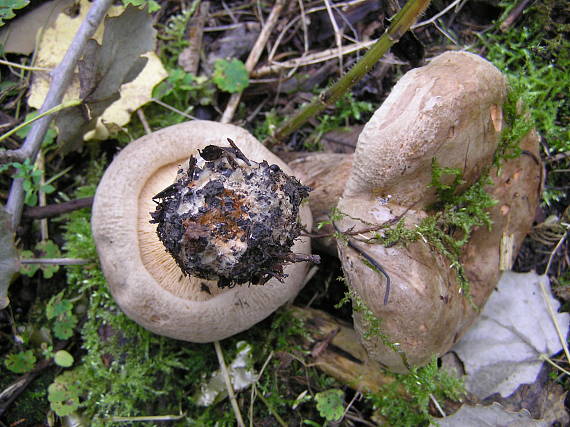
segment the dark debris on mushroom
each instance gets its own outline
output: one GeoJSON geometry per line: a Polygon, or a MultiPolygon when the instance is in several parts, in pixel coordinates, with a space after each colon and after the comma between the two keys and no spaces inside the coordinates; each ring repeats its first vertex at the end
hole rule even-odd
{"type": "Polygon", "coordinates": [[[301,184],[298,180],[284,173],[279,166],[263,161],[259,163],[248,159],[228,137],[230,148],[210,145],[199,152],[199,157],[191,156],[186,168],[179,169],[176,181],[153,198],[157,205],[150,222],[158,224],[156,233],[184,274],[217,281],[220,288],[244,283],[263,284],[273,277],[282,282],[287,275],[283,272],[284,264],[301,261],[319,262],[318,256],[294,254],[291,248],[301,232],[299,209],[301,203],[309,194],[310,188],[301,184]]]}

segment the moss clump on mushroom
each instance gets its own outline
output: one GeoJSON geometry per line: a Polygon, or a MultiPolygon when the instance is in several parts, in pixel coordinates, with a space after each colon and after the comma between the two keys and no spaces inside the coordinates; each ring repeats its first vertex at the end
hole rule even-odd
{"type": "Polygon", "coordinates": [[[375,233],[368,243],[377,243],[389,247],[397,245],[405,245],[423,239],[448,259],[457,276],[457,281],[461,292],[471,303],[470,286],[461,258],[462,249],[469,240],[474,228],[482,226],[492,227],[489,209],[497,203],[485,188],[492,184],[490,177],[491,167],[499,168],[507,160],[521,156],[520,140],[532,129],[533,124],[521,110],[521,87],[511,84],[503,109],[504,126],[499,143],[494,155],[492,164],[485,168],[480,178],[467,188],[459,193],[458,188],[464,183],[462,169],[442,167],[434,157],[432,161],[432,178],[430,186],[435,189],[439,200],[430,207],[430,215],[412,227],[407,227],[403,218],[392,226],[375,233]],[[443,181],[452,183],[446,185],[443,181]],[[446,175],[449,179],[443,179],[446,175]]]}

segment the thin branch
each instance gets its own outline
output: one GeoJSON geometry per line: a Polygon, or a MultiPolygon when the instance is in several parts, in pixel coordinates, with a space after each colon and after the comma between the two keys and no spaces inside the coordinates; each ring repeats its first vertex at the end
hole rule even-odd
{"type": "MultiPolygon", "coordinates": [[[[38,113],[42,114],[60,104],[72,78],[76,65],[84,50],[87,41],[92,37],[99,25],[103,21],[108,9],[112,5],[112,0],[95,0],[90,9],[85,19],[81,24],[74,38],[63,59],[52,73],[52,81],[44,102],[38,113]]],[[[13,160],[20,162],[28,158],[34,162],[44,137],[53,118],[53,114],[40,119],[34,123],[21,148],[14,150],[7,150],[0,153],[0,161],[13,160]]],[[[20,221],[24,201],[23,180],[21,178],[13,180],[5,210],[12,216],[12,228],[16,229],[20,221]]]]}
{"type": "MultiPolygon", "coordinates": [[[[0,136],[0,142],[27,126],[45,117],[58,112],[64,109],[76,106],[81,104],[82,100],[71,100],[55,106],[44,112],[39,114],[24,122],[16,126],[9,131],[1,135],[0,136]]],[[[6,156],[8,157],[11,155],[7,152],[6,156]]],[[[17,152],[19,150],[14,150],[13,153],[17,152]]],[[[2,156],[0,156],[0,160],[2,160],[2,156]]]]}
{"type": "Polygon", "coordinates": [[[32,207],[26,208],[23,213],[24,217],[32,219],[39,219],[52,217],[79,209],[92,207],[91,206],[93,202],[93,197],[85,197],[87,198],[82,198],[65,202],[38,207],[32,207]]]}
{"type": "Polygon", "coordinates": [[[539,357],[539,359],[541,359],[552,365],[554,367],[562,372],[567,375],[570,376],[570,372],[554,362],[550,358],[547,354],[541,354],[539,357]]]}
{"type": "Polygon", "coordinates": [[[191,120],[198,120],[197,118],[174,107],[156,98],[151,98],[151,101],[165,108],[182,116],[191,120]]]}
{"type": "Polygon", "coordinates": [[[558,335],[559,339],[568,361],[570,361],[570,353],[566,339],[566,337],[562,333],[560,326],[558,322],[553,308],[551,304],[549,296],[547,292],[546,287],[542,279],[539,279],[539,283],[546,306],[558,335]]]}
{"type": "Polygon", "coordinates": [[[416,24],[411,27],[412,29],[416,29],[436,22],[435,21],[444,15],[450,10],[457,6],[462,0],[455,0],[443,10],[437,14],[430,18],[425,21],[420,22],[416,24]]]}
{"type": "Polygon", "coordinates": [[[342,76],[343,72],[343,66],[342,43],[342,35],[337,23],[332,9],[329,0],[324,0],[325,6],[326,6],[328,15],[335,34],[335,40],[337,47],[337,56],[339,63],[339,75],[342,76]]]}
{"type": "MultiPolygon", "coordinates": [[[[272,10],[247,59],[245,65],[246,70],[250,73],[258,62],[261,55],[282,10],[285,4],[285,0],[277,0],[274,5],[272,10]]],[[[241,98],[241,92],[232,94],[221,119],[221,123],[230,123],[232,120],[241,98]]]]}
{"type": "MultiPolygon", "coordinates": [[[[347,238],[347,246],[355,251],[366,260],[369,264],[386,278],[386,284],[384,297],[383,304],[386,305],[388,304],[391,287],[391,280],[389,275],[379,262],[377,261],[363,249],[353,243],[353,239],[347,238]]],[[[345,234],[339,230],[334,221],[332,221],[332,224],[337,233],[345,234]]]]}
{"type": "Polygon", "coordinates": [[[13,62],[0,59],[0,63],[1,65],[5,65],[9,67],[20,69],[26,71],[45,71],[50,72],[53,70],[49,68],[30,66],[28,66],[24,65],[15,63],[13,62]]]}
{"type": "Polygon", "coordinates": [[[51,265],[84,265],[89,263],[93,261],[88,259],[76,258],[31,258],[27,259],[20,259],[21,264],[51,265]]]}
{"type": "Polygon", "coordinates": [[[522,14],[524,10],[530,2],[532,0],[522,0],[516,5],[505,19],[500,25],[500,30],[504,32],[508,30],[514,23],[522,14]]]}

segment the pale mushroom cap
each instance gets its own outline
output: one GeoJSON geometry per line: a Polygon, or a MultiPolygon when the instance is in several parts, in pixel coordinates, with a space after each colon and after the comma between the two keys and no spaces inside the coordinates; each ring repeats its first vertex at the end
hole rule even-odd
{"type": "Polygon", "coordinates": [[[465,172],[463,178],[468,186],[478,178],[484,165],[488,164],[492,159],[502,127],[501,107],[507,92],[506,81],[498,69],[489,62],[474,54],[463,52],[447,52],[434,59],[426,66],[409,71],[398,82],[388,97],[365,126],[358,139],[352,171],[344,192],[345,197],[370,198],[392,196],[392,201],[408,206],[425,207],[436,201],[434,189],[428,189],[431,179],[431,163],[433,158],[439,158],[441,166],[459,168],[465,172]]]}
{"type": "MultiPolygon", "coordinates": [[[[259,162],[263,160],[277,165],[288,174],[292,174],[291,169],[246,131],[236,126],[206,121],[192,121],[166,128],[143,137],[131,143],[117,155],[105,173],[97,189],[93,207],[92,228],[103,271],[113,296],[123,311],[140,325],[158,334],[193,342],[209,342],[226,338],[249,328],[295,297],[301,288],[307,267],[306,263],[287,264],[285,284],[273,279],[263,285],[245,285],[219,289],[215,282],[191,277],[185,277],[176,263],[166,251],[156,235],[156,224],[150,224],[150,213],[156,209],[152,197],[174,182],[178,168],[200,149],[208,145],[228,146],[227,138],[231,138],[248,158],[259,162]]],[[[294,253],[310,254],[309,238],[300,237],[292,248],[294,253]]],[[[303,226],[310,230],[312,220],[308,206],[303,205],[299,210],[303,226]]]]}

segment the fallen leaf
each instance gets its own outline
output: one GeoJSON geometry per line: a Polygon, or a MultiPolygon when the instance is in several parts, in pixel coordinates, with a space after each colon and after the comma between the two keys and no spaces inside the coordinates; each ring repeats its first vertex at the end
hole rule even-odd
{"type": "Polygon", "coordinates": [[[476,406],[464,405],[453,415],[446,417],[437,419],[437,424],[442,427],[531,427],[547,427],[551,424],[545,421],[532,419],[528,411],[524,410],[517,412],[508,412],[500,405],[495,403],[489,406],[476,406]]]}
{"type": "MultiPolygon", "coordinates": [[[[103,26],[98,29],[93,40],[88,43],[79,66],[79,70],[66,93],[64,100],[81,98],[85,101],[84,105],[61,112],[56,119],[57,126],[60,131],[59,141],[66,151],[79,148],[83,139],[106,139],[111,133],[116,131],[129,122],[131,113],[149,101],[153,87],[167,76],[166,72],[159,59],[153,52],[156,32],[152,27],[152,18],[147,11],[134,7],[125,8],[115,7],[110,10],[103,26]]],[[[85,0],[80,2],[80,14],[74,19],[61,14],[58,18],[53,29],[46,30],[39,47],[37,64],[42,67],[53,68],[59,63],[88,10],[90,4],[85,0]]],[[[47,72],[36,72],[28,102],[31,107],[39,108],[43,102],[51,81],[47,72]]]]}
{"type": "Polygon", "coordinates": [[[8,293],[8,289],[13,275],[19,270],[20,264],[18,254],[14,242],[14,233],[11,227],[11,216],[5,211],[4,207],[0,206],[0,310],[5,308],[9,304],[8,293]]]}
{"type": "MultiPolygon", "coordinates": [[[[236,345],[238,351],[235,358],[228,367],[228,371],[234,391],[238,391],[244,389],[254,383],[257,379],[257,374],[252,368],[252,346],[244,341],[239,341],[236,345]]],[[[220,401],[227,396],[227,392],[226,385],[221,370],[215,371],[207,382],[201,384],[200,390],[194,398],[194,401],[201,406],[209,406],[216,402],[220,401]]]]}
{"type": "MultiPolygon", "coordinates": [[[[85,19],[91,4],[88,0],[81,0],[78,6],[77,14],[71,16],[61,12],[53,25],[45,29],[39,42],[37,48],[35,66],[43,68],[52,69],[56,67],[62,60],[74,37],[81,23],[85,19]]],[[[28,99],[28,105],[33,108],[39,109],[43,103],[49,89],[51,82],[50,71],[34,71],[28,99]]],[[[77,75],[70,83],[70,88],[68,88],[64,97],[64,101],[68,101],[79,97],[79,80],[77,75]]],[[[94,34],[93,38],[101,44],[104,28],[102,24],[94,34]]],[[[120,7],[111,7],[108,12],[108,16],[118,16],[124,9],[120,7]]]]}
{"type": "MultiPolygon", "coordinates": [[[[533,383],[540,371],[543,362],[540,358],[541,354],[551,355],[559,352],[562,348],[558,335],[542,294],[539,283],[542,281],[547,290],[549,300],[555,312],[561,306],[551,295],[548,278],[534,273],[524,273],[504,272],[495,291],[490,297],[476,323],[453,349],[462,361],[467,375],[465,383],[467,390],[482,399],[494,393],[499,393],[504,397],[509,396],[522,384],[533,383]]],[[[570,317],[568,313],[556,313],[556,318],[563,336],[567,336],[570,317]]]]}
{"type": "Polygon", "coordinates": [[[13,53],[29,55],[35,50],[37,33],[42,28],[46,28],[54,23],[59,13],[65,12],[74,4],[74,0],[52,0],[44,3],[12,21],[4,28],[0,32],[0,44],[4,46],[4,52],[9,53],[13,53]]]}

